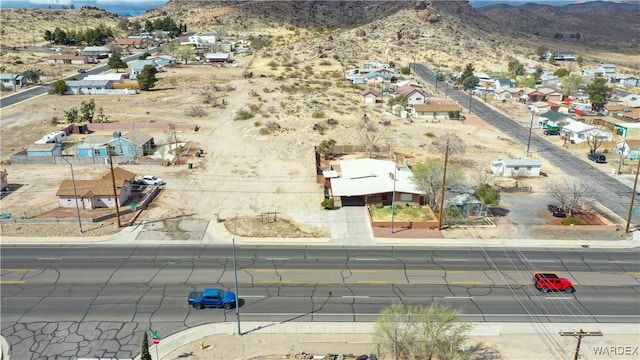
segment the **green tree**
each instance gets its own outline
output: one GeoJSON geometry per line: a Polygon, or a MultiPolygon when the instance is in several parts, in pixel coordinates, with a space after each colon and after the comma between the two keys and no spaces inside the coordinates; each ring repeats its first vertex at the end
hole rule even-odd
{"type": "Polygon", "coordinates": [[[115,69],[117,73],[118,71],[119,73],[119,69],[126,69],[128,66],[126,62],[122,60],[121,55],[116,52],[112,54],[111,55],[108,60],[108,65],[111,69],[115,69]]]}
{"type": "Polygon", "coordinates": [[[569,71],[565,68],[560,68],[555,71],[554,70],[554,75],[558,77],[563,78],[569,75],[569,71]]]}
{"type": "Polygon", "coordinates": [[[582,84],[583,80],[582,76],[576,74],[572,74],[567,76],[562,79],[561,86],[561,90],[563,95],[571,96],[579,87],[582,84]]]}
{"type": "Polygon", "coordinates": [[[67,123],[75,123],[79,122],[80,116],[79,112],[77,107],[73,107],[68,110],[65,110],[64,113],[67,123]]]}
{"type": "MultiPolygon", "coordinates": [[[[542,75],[544,71],[544,69],[541,65],[537,65],[535,69],[534,78],[536,83],[540,80],[542,75]]],[[[555,57],[555,54],[553,54],[553,57],[555,57]]]]}
{"type": "Polygon", "coordinates": [[[320,143],[316,148],[317,152],[325,157],[325,159],[332,155],[334,148],[336,144],[336,140],[332,139],[325,139],[320,142],[320,143]]]}
{"type": "Polygon", "coordinates": [[[49,42],[53,41],[53,35],[51,31],[49,30],[45,30],[44,35],[44,40],[48,41],[49,42]]]}
{"type": "Polygon", "coordinates": [[[508,62],[508,72],[514,77],[520,76],[524,75],[526,71],[524,65],[520,62],[519,61],[514,59],[508,62]]]}
{"type": "Polygon", "coordinates": [[[64,80],[58,80],[54,82],[52,87],[52,91],[54,94],[63,95],[65,94],[68,88],[64,80]]]}
{"type": "Polygon", "coordinates": [[[132,22],[131,21],[130,26],[131,32],[135,34],[138,34],[142,28],[142,26],[138,20],[136,20],[132,22]]]}
{"type": "Polygon", "coordinates": [[[145,65],[141,71],[137,76],[137,81],[140,89],[145,91],[149,90],[154,87],[157,80],[155,76],[158,71],[151,65],[145,65]]]}
{"type": "Polygon", "coordinates": [[[127,18],[123,18],[119,20],[117,25],[121,30],[126,31],[129,29],[130,23],[129,19],[127,18]]]}
{"type": "Polygon", "coordinates": [[[581,69],[584,63],[584,57],[582,55],[578,55],[576,58],[576,62],[579,66],[581,69]]]}
{"type": "Polygon", "coordinates": [[[142,345],[141,347],[140,360],[152,360],[152,357],[149,351],[149,347],[148,336],[146,332],[144,332],[143,335],[142,345]]]}
{"type": "Polygon", "coordinates": [[[402,96],[397,96],[391,99],[387,102],[389,106],[400,105],[406,108],[408,104],[408,100],[406,96],[404,96],[400,95],[402,96]]]}
{"type": "Polygon", "coordinates": [[[409,75],[410,73],[410,67],[408,66],[404,67],[401,67],[400,69],[400,73],[404,75],[409,75]]]}
{"type": "Polygon", "coordinates": [[[607,79],[598,74],[587,86],[587,92],[591,103],[594,110],[598,110],[602,108],[608,101],[612,94],[612,88],[607,85],[607,79]]]}
{"type": "Polygon", "coordinates": [[[541,58],[548,52],[548,49],[543,46],[541,46],[537,48],[536,53],[540,59],[541,58]]]}
{"type": "Polygon", "coordinates": [[[481,200],[485,205],[490,206],[495,206],[499,204],[500,200],[500,195],[499,190],[492,187],[488,184],[482,184],[474,191],[474,196],[481,200]]]}
{"type": "Polygon", "coordinates": [[[96,114],[95,117],[95,122],[98,123],[106,123],[110,121],[110,117],[108,115],[104,114],[104,111],[102,107],[98,109],[96,114]]]}
{"type": "Polygon", "coordinates": [[[464,89],[468,91],[472,90],[474,88],[479,84],[479,79],[474,75],[467,77],[463,79],[462,84],[464,89]]]}
{"type": "Polygon", "coordinates": [[[382,351],[396,359],[446,359],[455,360],[469,358],[470,350],[464,348],[467,333],[471,328],[470,324],[456,321],[458,314],[457,310],[445,306],[433,305],[427,308],[417,305],[406,305],[395,303],[383,309],[376,320],[375,331],[375,338],[382,351]]]}
{"type": "MultiPolygon", "coordinates": [[[[421,162],[417,162],[411,169],[412,173],[410,180],[417,188],[421,190],[426,202],[432,209],[436,209],[439,202],[443,178],[444,160],[436,158],[431,158],[421,162]]],[[[461,167],[456,163],[449,163],[447,166],[447,175],[446,179],[447,189],[457,190],[463,187],[464,175],[461,167]]]]}
{"type": "Polygon", "coordinates": [[[144,26],[145,33],[146,32],[151,33],[154,29],[153,24],[150,20],[146,20],[144,26]]]}
{"type": "Polygon", "coordinates": [[[25,71],[22,74],[27,80],[35,84],[36,84],[39,82],[40,78],[39,72],[33,69],[30,69],[25,71]]]}
{"type": "Polygon", "coordinates": [[[94,99],[89,99],[91,100],[86,100],[81,103],[79,111],[79,115],[80,115],[79,119],[83,122],[87,122],[92,123],[93,121],[94,116],[95,112],[95,104],[94,99]]]}
{"type": "Polygon", "coordinates": [[[183,60],[185,65],[187,64],[192,55],[193,47],[190,45],[183,45],[185,46],[180,46],[177,50],[177,56],[181,59],[183,60]]]}
{"type": "Polygon", "coordinates": [[[468,63],[463,70],[463,71],[459,78],[459,82],[462,83],[463,80],[468,77],[473,76],[474,76],[475,69],[473,65],[470,63],[468,63]]]}
{"type": "Polygon", "coordinates": [[[148,58],[148,57],[152,55],[148,52],[146,52],[144,53],[137,58],[140,60],[144,60],[148,58]]]}

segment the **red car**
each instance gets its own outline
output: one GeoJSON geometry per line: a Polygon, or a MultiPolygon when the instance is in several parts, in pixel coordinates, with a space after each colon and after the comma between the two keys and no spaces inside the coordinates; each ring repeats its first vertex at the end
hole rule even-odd
{"type": "Polygon", "coordinates": [[[540,291],[544,293],[548,293],[550,291],[562,291],[568,293],[574,293],[575,289],[572,284],[571,281],[565,278],[558,277],[556,274],[550,273],[535,273],[532,282],[535,287],[540,291]]]}

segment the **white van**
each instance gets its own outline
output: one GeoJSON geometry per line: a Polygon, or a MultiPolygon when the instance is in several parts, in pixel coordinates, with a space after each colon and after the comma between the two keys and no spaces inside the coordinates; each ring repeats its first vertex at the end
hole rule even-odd
{"type": "Polygon", "coordinates": [[[66,137],[66,133],[63,131],[56,131],[51,133],[50,133],[45,136],[41,139],[35,142],[37,144],[57,143],[59,144],[63,143],[63,142],[66,137]]]}

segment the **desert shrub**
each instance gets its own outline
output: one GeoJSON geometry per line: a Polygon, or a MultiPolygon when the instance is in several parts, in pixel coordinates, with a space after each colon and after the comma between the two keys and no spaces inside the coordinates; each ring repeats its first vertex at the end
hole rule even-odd
{"type": "Polygon", "coordinates": [[[307,72],[309,74],[313,73],[313,67],[310,65],[306,65],[304,68],[305,72],[307,72]]]}
{"type": "Polygon", "coordinates": [[[258,112],[260,108],[260,105],[256,104],[251,104],[249,105],[248,105],[251,112],[258,112]]]}
{"type": "Polygon", "coordinates": [[[57,125],[58,123],[58,117],[56,116],[52,116],[49,122],[50,125],[57,125]]]}
{"type": "Polygon", "coordinates": [[[193,105],[185,109],[185,115],[189,116],[190,117],[201,117],[205,115],[203,108],[197,105],[193,105]]]}
{"type": "Polygon", "coordinates": [[[325,209],[333,209],[334,207],[334,200],[331,198],[327,199],[325,199],[321,202],[321,206],[325,209]]]}
{"type": "Polygon", "coordinates": [[[428,132],[424,134],[426,137],[431,138],[435,138],[436,136],[435,134],[431,132],[428,132]]]}
{"type": "Polygon", "coordinates": [[[313,127],[314,132],[315,131],[317,131],[321,134],[324,134],[325,130],[325,128],[323,124],[319,123],[315,123],[313,127]]]}
{"type": "Polygon", "coordinates": [[[253,118],[255,115],[255,113],[245,109],[241,109],[239,110],[238,110],[234,118],[234,120],[245,120],[253,118]]]}
{"type": "Polygon", "coordinates": [[[331,61],[327,60],[324,60],[320,62],[319,65],[324,66],[330,66],[332,64],[331,61]]]}
{"type": "Polygon", "coordinates": [[[258,127],[262,126],[262,122],[260,121],[255,121],[254,124],[255,127],[258,127]]]}
{"type": "Polygon", "coordinates": [[[325,113],[324,112],[320,110],[317,110],[312,113],[312,117],[317,119],[319,118],[323,118],[325,117],[325,113]]]}
{"type": "Polygon", "coordinates": [[[333,118],[330,118],[326,120],[326,121],[328,125],[332,125],[333,126],[338,125],[338,121],[337,120],[333,118]]]}
{"type": "Polygon", "coordinates": [[[272,60],[266,64],[272,68],[277,68],[279,64],[274,60],[272,60]]]}

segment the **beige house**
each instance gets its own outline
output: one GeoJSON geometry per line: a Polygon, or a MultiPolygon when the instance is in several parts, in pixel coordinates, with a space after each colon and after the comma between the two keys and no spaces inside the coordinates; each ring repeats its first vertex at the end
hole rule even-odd
{"type": "Polygon", "coordinates": [[[422,104],[414,105],[413,108],[412,114],[414,117],[421,118],[430,119],[434,121],[438,121],[444,119],[459,118],[462,111],[462,109],[460,105],[453,103],[432,103],[428,104],[422,104]]]}
{"type": "MultiPolygon", "coordinates": [[[[58,201],[60,207],[76,207],[76,204],[84,209],[109,208],[115,207],[113,183],[110,170],[97,179],[89,180],[75,180],[75,189],[73,179],[67,179],[63,180],[56,194],[58,201]]],[[[121,168],[115,167],[113,176],[115,179],[116,191],[118,206],[121,206],[131,197],[133,182],[135,174],[121,168]]]]}
{"type": "Polygon", "coordinates": [[[380,96],[380,91],[373,89],[366,89],[361,92],[361,96],[363,97],[363,102],[366,104],[373,104],[377,103],[377,100],[380,96]]]}
{"type": "Polygon", "coordinates": [[[80,65],[88,63],[88,57],[83,55],[65,54],[57,54],[55,55],[50,55],[48,58],[48,63],[53,64],[60,63],[65,64],[69,64],[80,65]]]}

